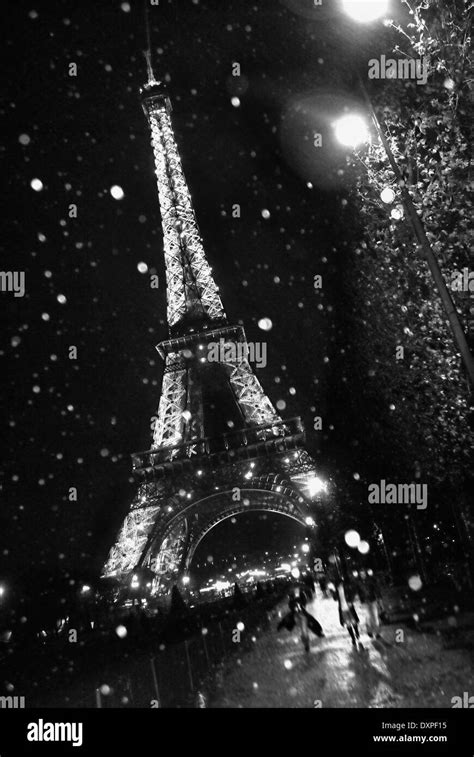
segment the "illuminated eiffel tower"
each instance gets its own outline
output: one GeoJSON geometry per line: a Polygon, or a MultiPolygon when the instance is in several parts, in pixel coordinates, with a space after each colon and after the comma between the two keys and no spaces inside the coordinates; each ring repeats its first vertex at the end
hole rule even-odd
{"type": "Polygon", "coordinates": [[[141,100],[151,131],[162,221],[167,288],[167,316],[170,337],[156,346],[165,363],[160,399],[151,450],[132,455],[134,473],[139,483],[138,491],[108,557],[103,572],[105,576],[116,576],[128,581],[137,570],[149,567],[153,572],[152,593],[164,593],[187,571],[198,544],[215,525],[230,516],[251,511],[265,511],[283,514],[309,528],[315,527],[312,511],[320,482],[315,473],[314,462],[304,448],[304,430],[300,418],[282,420],[249,365],[244,328],[229,324],[205,254],[172,128],[170,100],[149,67],[149,82],[141,89],[141,100]],[[226,345],[217,361],[210,361],[212,345],[226,345]]]}

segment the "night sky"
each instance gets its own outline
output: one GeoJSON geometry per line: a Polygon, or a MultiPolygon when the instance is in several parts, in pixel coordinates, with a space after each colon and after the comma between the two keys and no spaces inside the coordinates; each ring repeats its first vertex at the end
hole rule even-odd
{"type": "MultiPolygon", "coordinates": [[[[2,332],[2,371],[7,422],[2,471],[1,541],[3,574],[61,567],[88,572],[98,571],[134,494],[129,454],[151,447],[150,420],[158,405],[162,364],[154,345],[167,336],[161,227],[148,127],[138,99],[138,88],[145,81],[143,3],[133,2],[15,2],[3,6],[6,37],[3,174],[8,176],[2,262],[4,271],[26,271],[26,294],[21,299],[2,292],[7,325],[2,332]],[[124,190],[123,200],[114,199],[109,190],[116,184],[124,190]],[[160,275],[160,290],[150,288],[150,272],[160,275]],[[77,501],[68,500],[70,486],[77,488],[77,501]],[[30,184],[35,177],[43,183],[39,192],[30,184]],[[69,215],[70,204],[77,205],[77,219],[69,215]],[[77,348],[77,359],[69,359],[71,345],[77,348]],[[77,76],[69,76],[71,63],[77,64],[77,76]]],[[[332,475],[343,462],[351,473],[349,442],[358,432],[343,410],[351,372],[344,300],[339,286],[358,227],[357,215],[345,199],[348,189],[343,151],[330,144],[318,154],[311,142],[315,130],[329,135],[331,119],[354,100],[354,71],[382,46],[384,27],[355,28],[338,11],[297,0],[252,2],[164,0],[150,8],[152,45],[157,78],[166,81],[173,104],[173,121],[202,236],[231,323],[243,319],[249,340],[268,341],[268,366],[258,373],[272,401],[285,400],[284,417],[302,415],[308,430],[308,445],[324,474],[332,475]],[[325,418],[325,433],[312,433],[314,414],[325,418]],[[265,335],[256,325],[260,317],[270,318],[274,327],[265,335]],[[315,294],[313,276],[324,275],[324,292],[315,294]],[[241,65],[241,77],[232,77],[232,62],[241,65]],[[234,203],[241,205],[241,218],[231,217],[234,203]]],[[[255,544],[264,544],[270,534],[266,520],[255,526],[255,544]]]]}

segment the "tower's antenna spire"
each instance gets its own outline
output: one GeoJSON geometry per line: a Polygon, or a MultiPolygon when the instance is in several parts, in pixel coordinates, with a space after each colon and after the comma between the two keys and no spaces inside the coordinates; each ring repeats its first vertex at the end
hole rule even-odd
{"type": "Polygon", "coordinates": [[[149,17],[149,4],[147,0],[144,0],[145,29],[146,33],[146,39],[147,47],[144,53],[147,65],[147,72],[148,80],[145,86],[148,87],[158,84],[155,78],[153,70],[152,61],[152,56],[151,39],[149,17]]]}

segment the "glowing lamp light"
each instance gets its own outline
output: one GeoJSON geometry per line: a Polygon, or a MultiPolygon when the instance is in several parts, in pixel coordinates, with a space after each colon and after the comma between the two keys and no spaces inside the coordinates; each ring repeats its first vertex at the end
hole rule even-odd
{"type": "Polygon", "coordinates": [[[84,593],[88,593],[91,589],[91,587],[90,586],[85,584],[85,585],[82,586],[81,592],[84,593]]]}
{"type": "Polygon", "coordinates": [[[395,197],[395,193],[392,188],[389,187],[385,187],[380,194],[380,197],[382,201],[386,204],[390,204],[394,201],[395,197]]]}
{"type": "Polygon", "coordinates": [[[188,576],[183,576],[182,581],[183,585],[188,585],[190,582],[190,577],[188,576]]]}
{"type": "Polygon", "coordinates": [[[360,536],[358,532],[354,530],[349,530],[344,534],[344,539],[347,545],[352,548],[358,548],[359,544],[360,544],[361,540],[360,536]]]}
{"type": "Polygon", "coordinates": [[[327,493],[327,483],[318,477],[314,476],[308,481],[309,494],[311,497],[323,491],[327,493]]]}
{"type": "Polygon", "coordinates": [[[358,545],[357,550],[362,554],[367,554],[370,550],[370,546],[368,542],[362,540],[358,545]]]}
{"type": "Polygon", "coordinates": [[[313,518],[309,516],[305,519],[305,521],[306,525],[310,526],[314,526],[315,524],[315,522],[313,518]]]}
{"type": "Polygon", "coordinates": [[[294,567],[291,571],[291,576],[296,579],[298,579],[300,576],[300,570],[296,567],[294,567]]]}
{"type": "Polygon", "coordinates": [[[132,588],[137,588],[139,585],[139,579],[137,575],[135,573],[132,578],[131,585],[132,588]]]}
{"type": "Polygon", "coordinates": [[[301,549],[303,553],[308,553],[310,550],[310,546],[306,543],[302,545],[301,549]]]}
{"type": "Polygon", "coordinates": [[[369,23],[376,20],[382,16],[388,11],[389,5],[389,0],[342,0],[342,5],[345,12],[349,17],[358,22],[363,23],[369,23]]]}
{"type": "Polygon", "coordinates": [[[336,139],[342,145],[346,147],[356,148],[361,145],[369,141],[369,132],[367,124],[365,120],[362,116],[351,114],[347,114],[336,120],[333,125],[336,139]]]}
{"type": "Polygon", "coordinates": [[[5,593],[5,588],[4,586],[0,586],[0,597],[2,597],[5,593]]]}

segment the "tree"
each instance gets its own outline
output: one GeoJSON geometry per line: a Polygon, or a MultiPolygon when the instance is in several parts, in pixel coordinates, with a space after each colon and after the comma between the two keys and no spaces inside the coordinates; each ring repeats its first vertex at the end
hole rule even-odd
{"type": "MultiPolygon", "coordinates": [[[[430,527],[444,519],[456,522],[457,540],[469,552],[473,525],[467,504],[471,481],[470,465],[474,444],[470,423],[473,409],[463,367],[427,266],[419,252],[400,203],[398,186],[381,143],[374,142],[369,149],[347,159],[357,176],[353,200],[358,208],[364,231],[354,250],[345,287],[351,306],[350,326],[353,345],[352,412],[358,419],[364,442],[360,449],[361,465],[370,481],[381,476],[401,481],[422,481],[429,486],[430,527]],[[360,397],[367,412],[362,418],[360,397]]],[[[429,0],[411,2],[404,0],[410,19],[404,26],[391,22],[396,57],[429,58],[429,78],[424,86],[412,80],[392,79],[382,87],[371,82],[371,98],[391,148],[449,287],[469,265],[469,220],[473,213],[466,191],[469,179],[468,138],[468,98],[472,95],[468,69],[469,17],[465,2],[440,3],[429,0]]],[[[452,287],[452,295],[466,334],[470,325],[470,290],[452,287]]],[[[423,539],[426,548],[434,538],[426,527],[423,539]]],[[[421,517],[415,515],[423,532],[421,517]]]]}

